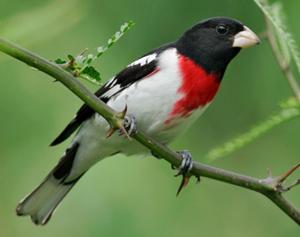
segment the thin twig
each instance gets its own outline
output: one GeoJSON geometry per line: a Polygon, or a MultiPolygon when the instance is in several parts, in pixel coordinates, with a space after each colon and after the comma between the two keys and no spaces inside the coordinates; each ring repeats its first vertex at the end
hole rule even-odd
{"type": "Polygon", "coordinates": [[[300,163],[297,164],[290,169],[286,172],[280,176],[278,177],[278,181],[279,183],[283,183],[289,176],[293,174],[296,170],[300,168],[300,163]]]}
{"type": "MultiPolygon", "coordinates": [[[[102,115],[112,127],[119,128],[123,121],[118,118],[118,113],[109,107],[88,90],[71,74],[54,63],[47,60],[23,48],[0,38],[0,51],[1,51],[49,75],[62,83],[96,112],[102,115]]],[[[300,211],[298,210],[282,196],[281,190],[274,189],[273,185],[276,180],[269,177],[266,179],[258,179],[240,174],[228,171],[203,164],[197,162],[193,162],[193,167],[191,171],[191,175],[206,177],[228,183],[258,192],[266,196],[297,223],[300,225],[300,211]]],[[[139,130],[132,137],[155,153],[176,167],[178,167],[181,163],[181,156],[139,130]]]]}
{"type": "Polygon", "coordinates": [[[300,87],[292,72],[290,67],[290,63],[285,60],[280,50],[276,41],[274,30],[272,24],[269,19],[265,15],[266,33],[266,37],[268,40],[270,44],[272,51],[279,66],[284,75],[288,82],[293,93],[299,102],[300,104],[300,87]]]}

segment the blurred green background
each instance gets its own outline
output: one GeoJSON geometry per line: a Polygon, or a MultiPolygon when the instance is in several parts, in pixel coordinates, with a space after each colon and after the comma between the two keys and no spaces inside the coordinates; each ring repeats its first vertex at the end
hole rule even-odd
{"type": "MultiPolygon", "coordinates": [[[[0,237],[27,236],[128,236],[132,237],[139,236],[221,236],[228,237],[273,236],[299,236],[299,227],[268,200],[256,193],[229,185],[203,178],[201,185],[190,184],[177,199],[175,193],[180,180],[173,177],[174,173],[166,162],[150,158],[120,157],[105,160],[91,169],[66,198],[48,225],[42,228],[34,226],[28,218],[20,218],[15,215],[14,209],[19,200],[36,186],[56,163],[68,143],[52,148],[47,146],[72,117],[82,102],[59,83],[53,83],[51,78],[5,55],[0,54],[0,198],[0,237]]],[[[130,62],[151,49],[176,38],[187,28],[203,18],[220,15],[238,18],[257,33],[264,31],[263,16],[251,0],[195,0],[191,1],[157,0],[148,1],[128,0],[48,1],[30,0],[26,1],[0,0],[0,35],[16,42],[50,59],[78,53],[86,47],[93,49],[102,44],[127,20],[136,21],[136,26],[107,53],[101,58],[96,66],[100,69],[104,78],[108,79],[130,62]]],[[[269,45],[264,40],[261,45],[242,52],[231,64],[226,74],[222,87],[213,104],[202,118],[184,135],[170,145],[174,150],[189,149],[197,161],[213,147],[245,131],[278,109],[278,102],[290,96],[291,92],[272,55],[269,45]]],[[[275,129],[240,151],[211,163],[215,166],[258,177],[266,177],[268,167],[276,174],[280,174],[299,161],[299,120],[294,120],[275,129]]],[[[300,43],[299,13],[300,1],[284,1],[284,8],[288,17],[288,26],[295,35],[296,40],[300,43]]],[[[288,193],[287,197],[300,207],[300,188],[288,193]]],[[[93,91],[98,88],[88,85],[93,91]]]]}

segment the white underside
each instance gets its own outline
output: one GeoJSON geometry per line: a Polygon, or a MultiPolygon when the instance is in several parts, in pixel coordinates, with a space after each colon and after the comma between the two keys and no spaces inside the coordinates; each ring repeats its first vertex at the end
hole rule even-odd
{"type": "MultiPolygon", "coordinates": [[[[176,49],[170,49],[160,55],[158,62],[160,70],[155,74],[132,85],[116,96],[109,100],[108,105],[117,111],[123,111],[127,104],[127,113],[135,116],[137,120],[137,126],[148,134],[154,137],[163,143],[168,143],[177,135],[189,126],[198,117],[202,114],[207,106],[199,109],[187,118],[175,120],[176,126],[169,125],[172,128],[166,128],[165,122],[171,112],[173,104],[182,96],[177,93],[181,80],[177,65],[178,58],[176,49]]],[[[80,145],[75,158],[71,173],[66,181],[76,178],[98,161],[119,152],[130,155],[149,151],[136,141],[130,141],[123,136],[119,136],[117,132],[108,139],[106,137],[109,128],[107,122],[99,115],[97,114],[84,123],[79,130],[73,141],[74,142],[78,141],[80,145]]]]}

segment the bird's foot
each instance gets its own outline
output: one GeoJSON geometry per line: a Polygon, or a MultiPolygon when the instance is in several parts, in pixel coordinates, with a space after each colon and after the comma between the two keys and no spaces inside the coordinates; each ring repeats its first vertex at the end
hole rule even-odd
{"type": "MultiPolygon", "coordinates": [[[[131,115],[127,115],[127,106],[125,106],[125,109],[121,112],[116,114],[116,117],[122,121],[119,125],[118,127],[119,129],[119,134],[122,135],[126,135],[126,136],[128,139],[137,132],[137,122],[135,116],[131,115]]],[[[110,127],[110,128],[106,137],[108,138],[113,135],[115,131],[118,130],[116,127],[110,127]]]]}
{"type": "Polygon", "coordinates": [[[124,119],[123,125],[128,135],[130,136],[134,135],[137,131],[137,121],[135,117],[136,116],[130,115],[126,115],[124,119]]]}
{"type": "MultiPolygon", "coordinates": [[[[191,171],[193,167],[193,163],[192,156],[190,152],[186,150],[181,151],[177,152],[182,158],[182,160],[181,164],[178,168],[179,171],[178,172],[175,176],[175,177],[182,176],[182,180],[179,187],[176,195],[178,196],[181,191],[189,182],[189,180],[191,176],[190,171],[191,171]]],[[[198,182],[200,181],[200,176],[198,176],[196,177],[198,182]]],[[[172,168],[174,169],[173,165],[172,168]]]]}
{"type": "Polygon", "coordinates": [[[120,127],[119,131],[119,135],[124,135],[129,139],[131,139],[131,136],[135,134],[137,131],[137,124],[135,116],[131,115],[126,115],[123,120],[122,126],[120,127]]]}

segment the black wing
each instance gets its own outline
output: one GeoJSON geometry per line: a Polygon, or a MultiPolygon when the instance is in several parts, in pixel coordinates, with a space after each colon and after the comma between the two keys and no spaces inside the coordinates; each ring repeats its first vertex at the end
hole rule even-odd
{"type": "MultiPolygon", "coordinates": [[[[104,102],[107,103],[111,97],[119,93],[134,83],[146,77],[157,69],[157,56],[159,52],[155,53],[152,52],[152,54],[149,54],[136,61],[128,66],[109,81],[96,92],[95,95],[104,102]]],[[[54,146],[62,142],[68,138],[83,122],[91,117],[95,112],[88,105],[84,104],[79,110],[76,115],[66,127],[59,135],[50,145],[54,146]]]]}

